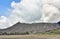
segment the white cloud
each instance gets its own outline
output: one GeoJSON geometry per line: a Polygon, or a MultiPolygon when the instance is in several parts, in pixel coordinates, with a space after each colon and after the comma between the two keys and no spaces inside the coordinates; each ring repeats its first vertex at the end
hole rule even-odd
{"type": "Polygon", "coordinates": [[[6,22],[7,18],[3,16],[1,16],[0,19],[0,23],[6,22]]]}
{"type": "Polygon", "coordinates": [[[43,6],[44,18],[42,19],[44,23],[45,22],[58,22],[59,20],[58,19],[60,16],[60,12],[58,8],[52,5],[46,4],[43,6]]]}
{"type": "Polygon", "coordinates": [[[50,23],[54,22],[52,23],[57,22],[58,22],[60,17],[60,10],[59,12],[60,4],[59,6],[60,1],[58,0],[21,0],[21,2],[19,3],[15,3],[14,0],[11,4],[12,8],[14,8],[12,12],[14,14],[19,18],[21,19],[20,22],[21,22],[22,19],[22,23],[23,22],[26,22],[24,23],[29,22],[37,22],[35,21],[44,22],[49,22],[47,23],[52,22],[50,23]]]}
{"type": "Polygon", "coordinates": [[[40,19],[42,15],[41,8],[39,2],[40,4],[40,0],[23,0],[19,3],[15,3],[14,0],[11,4],[12,7],[14,8],[12,12],[15,14],[16,14],[17,17],[20,18],[20,23],[21,21],[22,19],[22,22],[26,22],[24,23],[29,22],[34,22],[40,20],[40,19]],[[37,5],[37,3],[38,3],[38,4],[37,5]]]}
{"type": "Polygon", "coordinates": [[[5,16],[1,16],[0,19],[0,28],[6,28],[6,25],[8,28],[8,21],[6,17],[5,16]]]}
{"type": "Polygon", "coordinates": [[[6,17],[8,18],[3,17],[4,19],[3,18],[0,22],[5,23],[6,23],[5,26],[8,22],[8,25],[10,25],[10,26],[14,24],[19,21],[22,23],[34,23],[43,22],[54,23],[60,21],[60,0],[21,0],[21,2],[17,3],[13,1],[11,4],[12,9],[11,10],[9,13],[11,13],[10,16],[6,17]],[[7,19],[8,21],[7,23],[6,21],[7,19]],[[1,21],[3,20],[5,21],[1,21]]]}

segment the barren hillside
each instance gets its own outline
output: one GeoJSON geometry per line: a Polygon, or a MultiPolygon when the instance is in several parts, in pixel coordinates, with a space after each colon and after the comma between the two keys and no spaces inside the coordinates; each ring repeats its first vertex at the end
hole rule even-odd
{"type": "Polygon", "coordinates": [[[35,23],[31,24],[19,23],[20,22],[17,23],[11,27],[4,29],[0,29],[0,33],[3,32],[11,33],[18,32],[20,33],[27,32],[31,33],[42,32],[55,29],[60,28],[60,26],[56,23],[35,23]]]}

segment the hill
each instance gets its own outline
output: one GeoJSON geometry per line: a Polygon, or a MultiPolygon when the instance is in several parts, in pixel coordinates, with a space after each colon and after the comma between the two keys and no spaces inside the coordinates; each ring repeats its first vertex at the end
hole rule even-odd
{"type": "Polygon", "coordinates": [[[27,32],[32,33],[43,32],[56,29],[60,28],[60,26],[56,23],[38,23],[28,24],[17,22],[19,23],[17,23],[10,27],[5,29],[0,29],[0,34],[5,32],[10,33],[16,33],[14,32],[22,33],[27,32]]]}

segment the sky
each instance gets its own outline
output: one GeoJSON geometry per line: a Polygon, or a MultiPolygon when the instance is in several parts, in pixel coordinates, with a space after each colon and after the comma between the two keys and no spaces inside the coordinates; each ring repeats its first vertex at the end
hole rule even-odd
{"type": "Polygon", "coordinates": [[[60,21],[60,0],[0,0],[0,29],[2,29],[10,27],[16,23],[18,22],[23,23],[58,23],[56,22],[60,21]]]}
{"type": "Polygon", "coordinates": [[[10,14],[6,12],[9,11],[7,10],[11,8],[11,2],[14,1],[17,3],[21,1],[19,0],[0,0],[0,16],[5,15],[3,16],[8,16],[10,14]]]}

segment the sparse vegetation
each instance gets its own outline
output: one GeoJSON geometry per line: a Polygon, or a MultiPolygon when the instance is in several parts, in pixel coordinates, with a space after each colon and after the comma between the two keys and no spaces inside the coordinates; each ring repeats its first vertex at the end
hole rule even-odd
{"type": "Polygon", "coordinates": [[[10,33],[4,32],[0,34],[1,35],[29,35],[29,32],[19,33],[18,32],[12,33],[10,33]]]}
{"type": "Polygon", "coordinates": [[[56,29],[55,30],[51,30],[44,32],[40,32],[34,34],[59,34],[60,36],[60,29],[56,29]]]}
{"type": "MultiPolygon", "coordinates": [[[[34,34],[59,34],[60,36],[60,29],[56,29],[55,30],[51,30],[44,32],[40,32],[34,34]]],[[[19,33],[17,32],[13,33],[9,33],[5,32],[1,34],[0,35],[29,35],[30,33],[29,32],[19,33]]]]}
{"type": "MultiPolygon", "coordinates": [[[[50,30],[45,32],[41,32],[35,33],[33,34],[59,34],[60,36],[60,29],[56,29],[54,30],[50,30]]],[[[1,34],[0,35],[29,35],[30,33],[29,32],[19,33],[18,32],[10,33],[5,32],[1,34]]]]}

